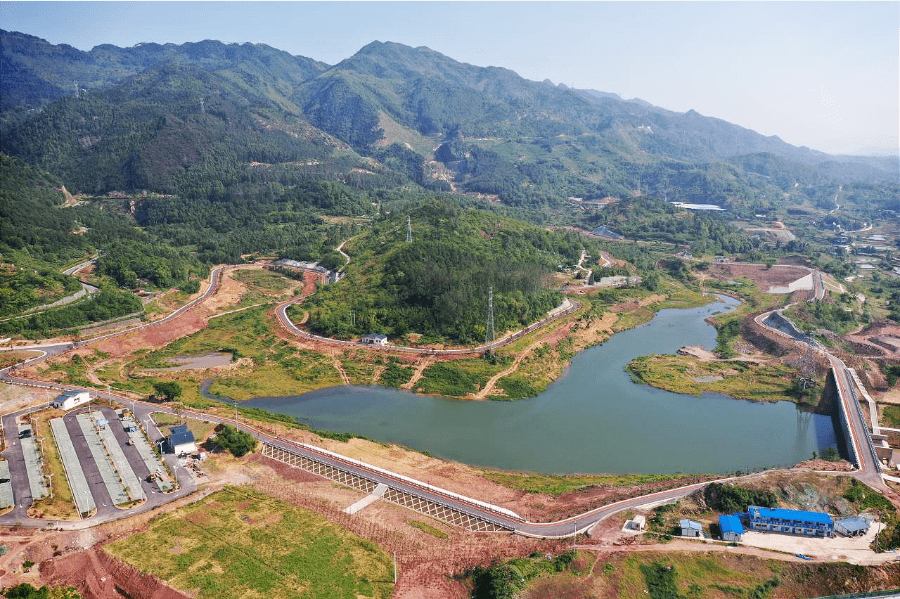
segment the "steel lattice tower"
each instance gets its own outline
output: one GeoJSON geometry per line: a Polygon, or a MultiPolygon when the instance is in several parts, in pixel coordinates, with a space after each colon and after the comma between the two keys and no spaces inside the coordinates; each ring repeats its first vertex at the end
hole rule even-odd
{"type": "Polygon", "coordinates": [[[488,317],[487,319],[485,345],[489,345],[494,341],[495,337],[494,321],[493,300],[492,287],[489,288],[488,305],[488,317]]]}
{"type": "Polygon", "coordinates": [[[406,238],[407,243],[411,243],[412,241],[411,224],[411,220],[409,216],[408,217],[408,221],[407,240],[406,238]]]}

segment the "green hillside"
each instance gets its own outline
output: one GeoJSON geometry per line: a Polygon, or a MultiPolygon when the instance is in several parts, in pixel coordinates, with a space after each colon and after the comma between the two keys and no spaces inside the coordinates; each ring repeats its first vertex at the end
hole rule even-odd
{"type": "Polygon", "coordinates": [[[551,232],[488,212],[461,209],[449,201],[432,199],[409,211],[414,241],[406,243],[407,214],[394,214],[373,224],[372,229],[356,238],[345,248],[352,256],[344,280],[323,288],[301,307],[310,314],[309,325],[314,332],[339,338],[351,338],[374,332],[401,340],[411,333],[422,336],[422,343],[446,342],[470,344],[485,341],[489,289],[493,288],[495,331],[517,329],[538,319],[561,302],[561,294],[551,289],[550,277],[560,264],[575,264],[584,244],[575,234],[551,232]]]}

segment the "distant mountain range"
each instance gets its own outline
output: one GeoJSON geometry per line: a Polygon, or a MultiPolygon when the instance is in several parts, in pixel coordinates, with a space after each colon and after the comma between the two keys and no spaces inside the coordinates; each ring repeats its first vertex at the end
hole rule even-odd
{"type": "Polygon", "coordinates": [[[0,31],[0,105],[2,109],[2,151],[39,165],[58,176],[76,191],[103,192],[116,189],[208,194],[246,182],[252,173],[264,173],[267,180],[288,184],[299,176],[318,175],[375,187],[413,183],[439,189],[495,194],[508,204],[534,206],[574,196],[589,198],[649,193],[679,200],[721,204],[766,204],[791,184],[818,185],[856,181],[872,184],[896,183],[900,169],[896,157],[879,159],[837,157],[804,148],[692,111],[677,113],[607,93],[526,80],[508,69],[466,65],[425,47],[413,48],[395,43],[373,42],[334,66],[292,55],[262,44],[227,44],[211,41],[178,45],[145,43],[127,49],[104,44],[86,52],[21,33],[0,31]]]}

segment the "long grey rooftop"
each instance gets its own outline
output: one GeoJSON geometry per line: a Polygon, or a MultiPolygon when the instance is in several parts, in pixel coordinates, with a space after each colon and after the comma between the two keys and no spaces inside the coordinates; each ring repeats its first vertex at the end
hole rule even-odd
{"type": "MultiPolygon", "coordinates": [[[[113,432],[108,424],[99,428],[99,435],[104,445],[118,472],[123,485],[132,501],[137,501],[146,499],[145,495],[140,482],[134,472],[113,432]]],[[[99,423],[106,420],[102,413],[94,411],[93,416],[95,423],[99,423]]],[[[114,421],[113,425],[119,425],[120,423],[114,421]]]]}
{"type": "Polygon", "coordinates": [[[14,497],[8,463],[6,460],[0,462],[0,510],[14,506],[14,497]]]}
{"type": "Polygon", "coordinates": [[[20,425],[19,430],[20,436],[23,431],[29,431],[29,435],[20,439],[26,470],[33,500],[38,500],[48,495],[42,468],[42,458],[36,442],[34,438],[31,434],[32,430],[30,425],[20,425]]]}
{"type": "MultiPolygon", "coordinates": [[[[127,417],[122,418],[123,425],[132,425],[139,428],[128,432],[129,438],[141,457],[150,472],[155,473],[160,471],[165,472],[165,468],[161,462],[160,458],[152,448],[139,424],[133,418],[127,417]]],[[[156,484],[159,489],[164,492],[172,489],[173,485],[170,481],[164,480],[157,475],[156,484]]]]}
{"type": "Polygon", "coordinates": [[[50,420],[51,429],[54,436],[78,512],[83,515],[89,514],[95,507],[95,502],[69,434],[62,417],[50,420]]]}
{"type": "Polygon", "coordinates": [[[130,500],[126,492],[99,436],[94,428],[93,423],[87,413],[77,414],[76,419],[81,429],[93,458],[97,466],[104,483],[115,505],[127,504],[130,500]]]}

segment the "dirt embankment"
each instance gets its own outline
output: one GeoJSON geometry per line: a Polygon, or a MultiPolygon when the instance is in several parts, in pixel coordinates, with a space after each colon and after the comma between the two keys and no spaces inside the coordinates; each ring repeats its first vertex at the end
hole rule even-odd
{"type": "Polygon", "coordinates": [[[141,572],[135,568],[108,555],[97,546],[63,557],[46,561],[41,564],[40,572],[43,583],[55,586],[74,586],[83,597],[116,598],[126,597],[146,599],[188,599],[190,595],[182,593],[168,586],[151,574],[141,572]]]}

